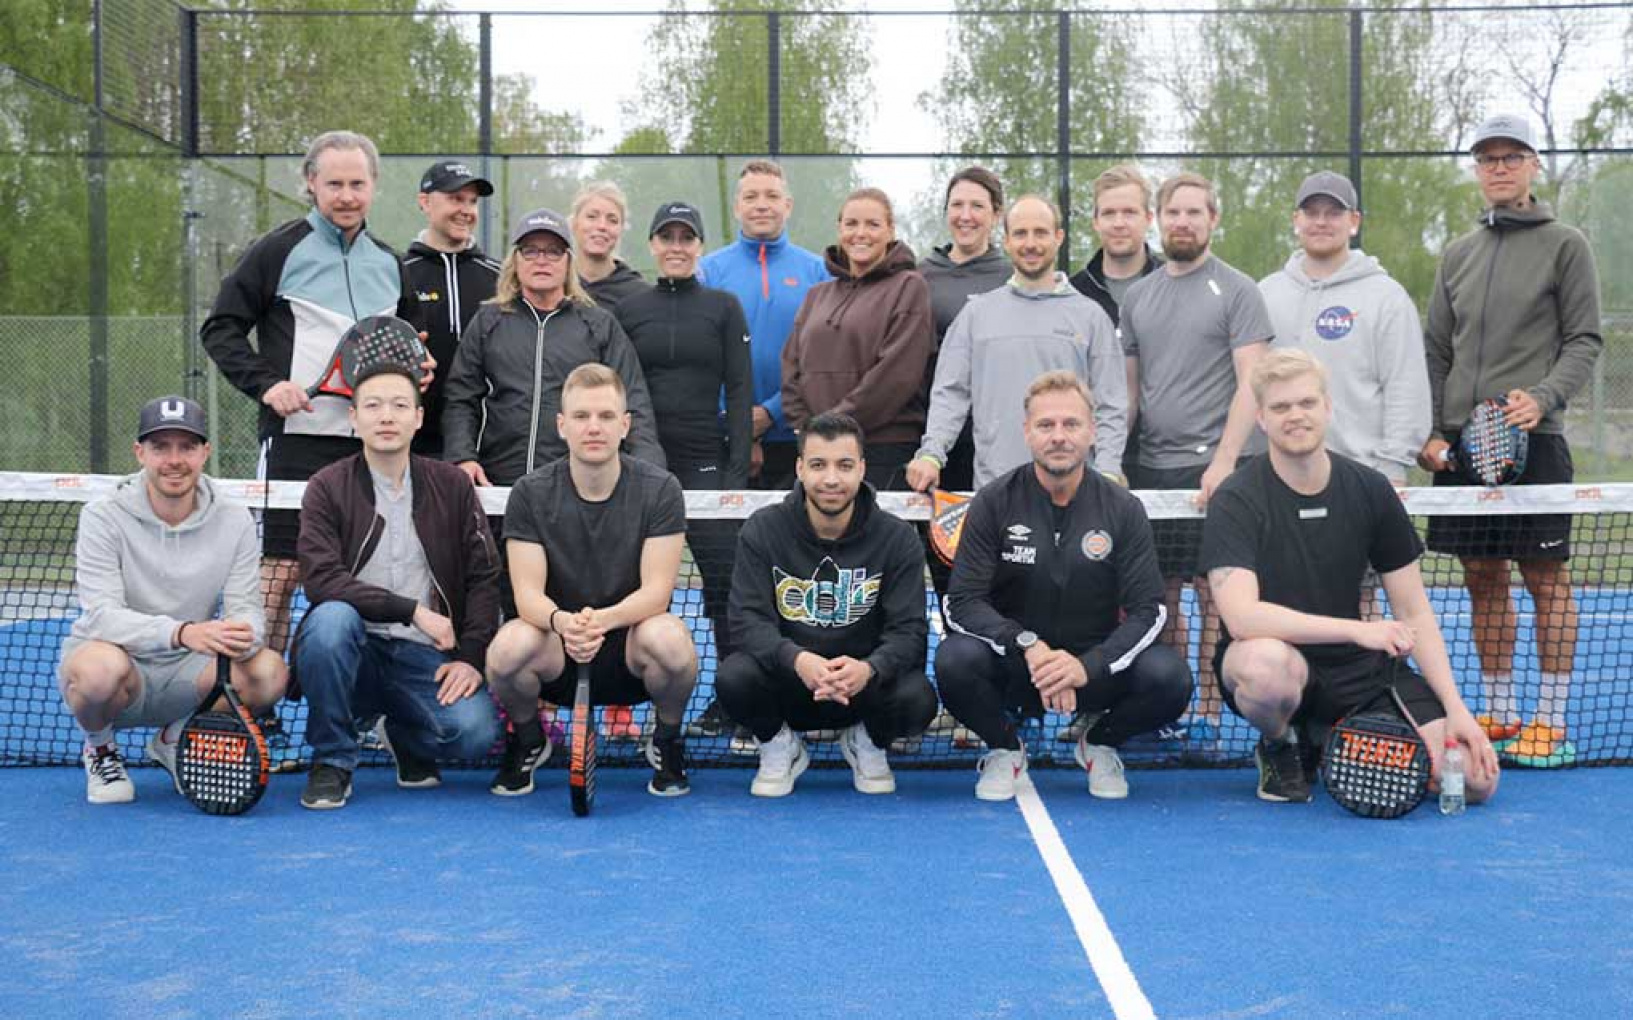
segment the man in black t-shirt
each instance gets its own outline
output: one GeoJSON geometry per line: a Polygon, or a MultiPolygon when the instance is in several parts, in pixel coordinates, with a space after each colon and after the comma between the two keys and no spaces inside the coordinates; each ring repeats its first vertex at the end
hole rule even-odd
{"type": "Polygon", "coordinates": [[[1308,802],[1314,755],[1300,755],[1300,741],[1314,749],[1314,733],[1359,707],[1392,682],[1431,752],[1437,782],[1445,741],[1455,739],[1466,747],[1468,800],[1479,803],[1493,795],[1499,778],[1495,750],[1461,698],[1417,562],[1422,544],[1399,498],[1383,474],[1326,449],[1324,439],[1332,412],[1325,371],[1307,352],[1279,348],[1261,359],[1250,375],[1259,426],[1269,437],[1269,452],[1253,459],[1223,482],[1208,506],[1201,556],[1225,626],[1214,660],[1227,704],[1262,733],[1254,754],[1259,768],[1258,797],[1273,802],[1308,802]],[[1369,565],[1379,573],[1395,619],[1362,621],[1360,611],[1362,580],[1369,565]],[[1405,664],[1412,654],[1421,672],[1405,664]]]}
{"type": "Polygon", "coordinates": [[[680,723],[698,671],[695,645],[686,624],[667,611],[679,571],[686,525],[684,496],[678,481],[664,470],[618,452],[632,424],[618,373],[597,362],[575,368],[564,381],[556,425],[569,453],[518,480],[507,504],[504,529],[511,580],[519,618],[508,622],[495,637],[487,656],[488,678],[513,723],[501,766],[490,789],[495,794],[514,797],[533,791],[533,772],[551,752],[537,716],[539,699],[570,704],[575,682],[567,661],[591,664],[593,694],[596,704],[631,705],[651,699],[658,714],[650,753],[654,769],[648,792],[665,798],[689,793],[680,723]]]}

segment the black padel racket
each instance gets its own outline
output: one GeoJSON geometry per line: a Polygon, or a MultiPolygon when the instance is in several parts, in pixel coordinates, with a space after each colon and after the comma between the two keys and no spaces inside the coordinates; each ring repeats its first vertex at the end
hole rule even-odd
{"type": "Polygon", "coordinates": [[[1425,798],[1431,774],[1431,757],[1404,705],[1391,685],[1335,724],[1326,739],[1322,768],[1327,790],[1337,803],[1354,813],[1369,818],[1396,818],[1411,812],[1425,798]]]}
{"type": "Polygon", "coordinates": [[[182,792],[199,810],[216,815],[238,815],[250,810],[261,798],[268,783],[269,759],[263,734],[231,685],[231,659],[225,655],[218,655],[216,683],[194,714],[188,719],[179,737],[176,755],[176,780],[182,792]],[[226,712],[212,709],[218,698],[226,699],[226,712]]]}
{"type": "Polygon", "coordinates": [[[594,801],[597,760],[597,730],[594,706],[592,702],[591,663],[579,663],[576,667],[576,687],[573,707],[569,773],[569,789],[573,813],[581,817],[589,815],[594,801]]]}
{"type": "Polygon", "coordinates": [[[1514,482],[1524,471],[1528,455],[1529,433],[1505,421],[1506,401],[1500,398],[1489,398],[1475,407],[1460,433],[1458,443],[1447,451],[1447,464],[1485,487],[1496,487],[1514,482]]]}
{"type": "Polygon", "coordinates": [[[404,320],[390,315],[367,317],[348,328],[337,343],[322,376],[306,390],[309,397],[324,395],[351,397],[356,380],[364,371],[381,364],[396,364],[408,369],[419,379],[427,353],[416,329],[404,320]]]}

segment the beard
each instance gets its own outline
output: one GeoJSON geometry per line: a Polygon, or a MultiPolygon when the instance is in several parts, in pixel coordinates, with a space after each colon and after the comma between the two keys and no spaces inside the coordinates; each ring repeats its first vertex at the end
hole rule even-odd
{"type": "Polygon", "coordinates": [[[1062,478],[1069,476],[1083,466],[1084,461],[1074,454],[1071,462],[1062,466],[1053,465],[1043,458],[1036,459],[1037,466],[1051,477],[1062,478]]]}
{"type": "Polygon", "coordinates": [[[1179,240],[1165,234],[1162,239],[1162,249],[1168,260],[1185,263],[1194,261],[1207,251],[1212,235],[1190,240],[1179,240]]]}

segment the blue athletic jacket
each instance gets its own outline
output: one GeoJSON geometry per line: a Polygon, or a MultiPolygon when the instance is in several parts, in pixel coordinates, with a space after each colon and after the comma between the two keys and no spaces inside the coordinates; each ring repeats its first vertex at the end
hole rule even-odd
{"type": "Polygon", "coordinates": [[[762,242],[740,235],[734,243],[705,256],[700,262],[699,279],[708,286],[735,294],[743,308],[750,332],[755,402],[770,414],[775,423],[763,439],[768,442],[791,442],[795,438],[782,413],[781,354],[808,289],[831,278],[820,255],[791,244],[786,233],[774,240],[762,242]]]}

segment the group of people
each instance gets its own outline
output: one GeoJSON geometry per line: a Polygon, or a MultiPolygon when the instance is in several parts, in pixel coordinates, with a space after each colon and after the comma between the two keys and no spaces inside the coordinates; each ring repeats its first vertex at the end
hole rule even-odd
{"type": "Polygon", "coordinates": [[[404,787],[437,785],[439,760],[480,758],[504,739],[494,794],[526,794],[552,746],[542,713],[568,698],[570,663],[589,663],[599,703],[654,702],[651,793],[687,793],[685,736],[740,727],[759,749],[755,795],[787,795],[809,760],[800,733],[832,728],[861,792],[893,791],[888,748],[927,729],[940,706],[987,744],[976,794],[1006,800],[1027,768],[1016,717],[1063,711],[1094,796],[1128,795],[1118,747],[1136,735],[1182,722],[1197,735],[1227,706],[1257,727],[1260,797],[1306,801],[1320,729],[1393,682],[1438,761],[1447,738],[1467,746],[1473,799],[1495,790],[1498,751],[1525,765],[1569,763],[1566,699],[1575,639],[1567,518],[1528,517],[1518,530],[1435,521],[1428,546],[1460,556],[1473,601],[1485,710],[1476,718],[1461,699],[1418,569],[1418,537],[1393,490],[1416,460],[1442,485],[1467,484],[1443,456],[1473,404],[1501,395],[1510,421],[1533,435],[1524,485],[1571,480],[1561,409],[1587,379],[1601,343],[1592,253],[1534,197],[1537,149],[1524,119],[1500,115],[1481,125],[1471,148],[1486,207],[1475,230],[1447,247],[1425,324],[1378,260],[1351,246],[1362,215],[1354,183],[1331,171],[1310,175],[1293,198],[1296,250],[1283,269],[1258,284],[1210,252],[1221,214],[1211,181],[1181,172],[1154,189],[1133,165],[1110,168],[1095,181],[1093,223],[1101,248],[1076,276],[1060,272],[1061,214],[1040,195],[1007,202],[999,179],[979,166],[956,173],[944,193],[950,242],[920,261],[897,236],[889,197],[862,187],[841,204],[836,242],[820,257],[788,241],[793,198],[779,165],[751,160],[736,181],[737,239],[706,255],[702,214],[679,200],[656,210],[647,237],[660,278],[649,284],[616,255],[630,213],[615,185],[591,184],[565,216],[543,208],[517,218],[500,262],[479,252],[472,233],[491,184],[457,161],[435,163],[420,182],[427,227],[401,260],[365,229],[379,158],[365,136],[335,131],[316,140],[302,167],[313,210],[254,242],[224,283],[201,340],[231,382],[261,403],[264,477],[308,482],[301,511],[268,514],[261,548],[248,512],[217,496],[203,471],[208,433],[196,404],[164,397],[143,409],[135,474],[113,499],[87,505],[79,537],[82,605],[59,670],[65,699],[86,733],[87,796],[97,803],[131,798],[113,729],[157,725],[149,754],[171,764],[179,722],[214,679],[205,657],[227,653],[246,700],[266,707],[294,681],[307,699],[314,764],[301,802],[312,809],[345,805],[365,723],[376,718],[404,787]],[[340,333],[357,318],[392,310],[420,326],[432,355],[424,366],[367,372],[349,400],[305,395],[340,333]],[[931,571],[948,628],[927,679],[924,538],[874,500],[877,489],[976,489],[952,569],[931,571]],[[684,727],[699,664],[693,633],[667,610],[689,544],[720,653],[714,704],[684,727]],[[1537,602],[1542,694],[1528,722],[1516,693],[1511,560],[1537,602]],[[742,523],[687,519],[683,491],[754,487],[789,492],[742,523]],[[1152,522],[1129,489],[1192,490],[1207,519],[1152,522]],[[1194,586],[1203,648],[1194,683],[1180,594],[1194,586]],[[298,577],[313,606],[286,650],[289,599],[298,577]],[[504,517],[487,519],[472,484],[511,487],[504,517]],[[164,582],[125,576],[158,563],[164,582]]]}

